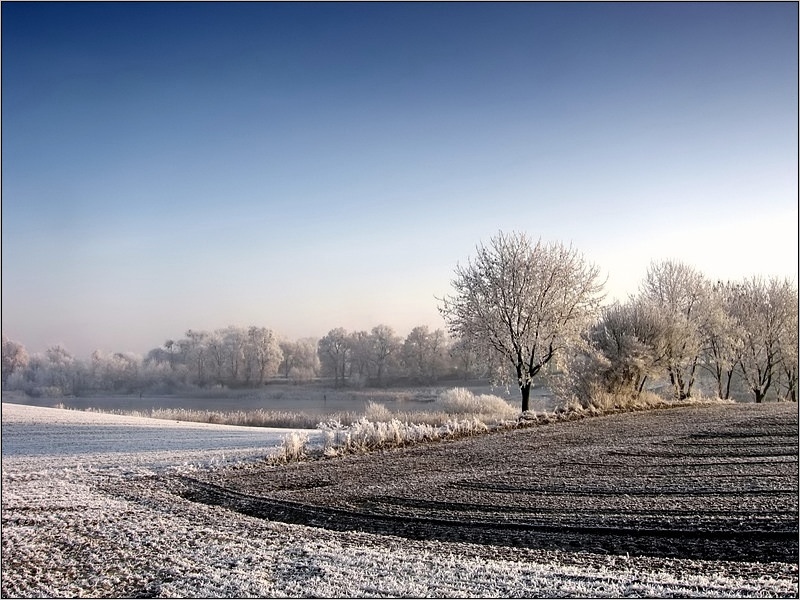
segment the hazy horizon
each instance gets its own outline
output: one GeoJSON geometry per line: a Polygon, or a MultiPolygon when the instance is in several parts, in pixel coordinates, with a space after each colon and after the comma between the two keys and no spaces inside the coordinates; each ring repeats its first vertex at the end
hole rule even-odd
{"type": "Polygon", "coordinates": [[[414,326],[444,327],[435,299],[449,293],[453,270],[499,230],[525,231],[534,239],[572,243],[607,276],[609,298],[635,293],[651,260],[681,259],[715,280],[755,275],[798,278],[798,7],[796,3],[2,3],[2,331],[35,353],[58,343],[80,358],[95,350],[144,352],[188,330],[259,325],[292,339],[323,336],[335,326],[358,331],[384,323],[403,336],[414,326]]]}

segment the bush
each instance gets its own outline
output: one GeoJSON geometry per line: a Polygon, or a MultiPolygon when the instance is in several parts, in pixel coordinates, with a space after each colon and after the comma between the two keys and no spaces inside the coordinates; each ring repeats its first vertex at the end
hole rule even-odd
{"type": "Polygon", "coordinates": [[[297,432],[291,432],[283,438],[281,449],[280,459],[285,462],[299,461],[307,457],[308,435],[297,432]]]}
{"type": "Polygon", "coordinates": [[[370,400],[367,403],[364,417],[371,421],[389,421],[395,418],[392,412],[384,405],[370,400]]]}
{"type": "Polygon", "coordinates": [[[519,414],[519,409],[497,396],[485,394],[477,396],[465,388],[451,388],[440,393],[436,403],[445,412],[455,415],[482,415],[500,420],[516,418],[519,414]]]}

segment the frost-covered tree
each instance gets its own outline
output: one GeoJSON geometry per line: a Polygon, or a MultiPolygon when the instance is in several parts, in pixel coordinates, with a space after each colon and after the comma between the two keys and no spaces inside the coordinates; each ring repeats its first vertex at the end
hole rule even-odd
{"type": "Polygon", "coordinates": [[[794,299],[789,305],[789,313],[784,331],[779,338],[781,361],[780,380],[784,398],[797,403],[798,371],[798,352],[799,348],[798,333],[798,297],[796,286],[793,291],[794,299]]]}
{"type": "Polygon", "coordinates": [[[418,326],[411,330],[403,344],[403,361],[407,375],[419,381],[434,381],[445,370],[447,362],[447,340],[443,330],[437,329],[431,332],[427,326],[418,326]]]}
{"type": "Polygon", "coordinates": [[[648,378],[656,375],[663,369],[664,349],[659,343],[663,336],[664,322],[648,303],[632,298],[623,304],[615,303],[603,309],[600,320],[592,327],[589,336],[592,345],[602,359],[593,361],[592,365],[601,384],[606,392],[625,395],[636,398],[642,393],[648,378]]]}
{"type": "Polygon", "coordinates": [[[245,369],[247,362],[245,352],[248,342],[248,332],[244,328],[233,326],[218,331],[222,341],[222,351],[224,355],[223,361],[225,366],[224,371],[226,374],[225,379],[228,385],[236,385],[241,383],[250,384],[249,374],[245,373],[245,369]]]}
{"type": "Polygon", "coordinates": [[[317,351],[319,341],[314,338],[302,338],[293,343],[293,354],[290,367],[287,373],[287,377],[295,382],[309,381],[318,376],[320,372],[320,363],[317,351]]]}
{"type": "Polygon", "coordinates": [[[4,387],[8,382],[9,378],[14,372],[23,370],[27,366],[29,359],[28,353],[23,345],[9,339],[4,335],[2,335],[2,383],[4,387]]]}
{"type": "Polygon", "coordinates": [[[735,300],[734,291],[736,286],[729,282],[717,282],[712,286],[703,306],[699,327],[701,338],[701,367],[712,375],[716,385],[718,398],[730,399],[733,377],[741,355],[743,339],[741,329],[733,317],[735,300]]]}
{"type": "Polygon", "coordinates": [[[702,340],[700,332],[701,308],[709,287],[704,276],[692,267],[680,262],[666,260],[652,262],[640,289],[640,299],[649,302],[658,315],[666,319],[661,338],[658,342],[665,350],[665,365],[676,399],[684,399],[691,396],[702,348],[702,340]]]}
{"type": "Polygon", "coordinates": [[[595,317],[600,304],[603,285],[599,280],[599,268],[589,262],[572,246],[567,247],[560,243],[533,242],[523,233],[507,234],[500,232],[487,245],[479,244],[475,257],[469,260],[466,266],[457,266],[452,284],[456,293],[442,299],[439,309],[447,324],[451,335],[463,340],[494,364],[503,368],[494,370],[493,379],[496,383],[507,383],[514,375],[521,392],[523,412],[529,410],[530,391],[534,379],[541,369],[573,343],[579,342],[581,334],[595,317]]]}
{"type": "Polygon", "coordinates": [[[798,299],[797,289],[790,281],[771,278],[766,281],[759,277],[753,277],[745,280],[735,288],[734,317],[742,332],[742,349],[739,364],[743,378],[754,395],[755,402],[759,403],[763,401],[774,381],[779,376],[784,356],[781,352],[788,350],[788,345],[795,341],[791,338],[796,335],[797,319],[796,315],[798,299]]]}
{"type": "Polygon", "coordinates": [[[461,338],[451,339],[449,344],[448,353],[452,363],[453,369],[465,380],[486,376],[487,371],[485,362],[473,346],[461,338]]]}
{"type": "Polygon", "coordinates": [[[208,364],[209,360],[208,341],[210,334],[205,331],[197,331],[189,329],[185,334],[186,338],[183,342],[186,348],[186,359],[191,381],[200,386],[205,386],[208,382],[208,364]]]}
{"type": "Polygon", "coordinates": [[[372,328],[370,335],[370,355],[371,361],[374,367],[375,378],[378,385],[383,385],[387,376],[396,363],[402,348],[402,339],[395,334],[394,330],[390,326],[381,324],[372,328]]]}
{"type": "Polygon", "coordinates": [[[250,383],[263,384],[267,378],[275,376],[283,359],[283,352],[276,335],[271,330],[264,327],[250,326],[247,331],[244,349],[244,357],[246,365],[246,381],[250,383]]]}
{"type": "Polygon", "coordinates": [[[350,381],[355,382],[359,385],[364,385],[369,379],[371,368],[371,357],[372,353],[371,342],[371,338],[369,332],[361,330],[353,332],[349,336],[348,343],[350,351],[350,381]]]}
{"type": "Polygon", "coordinates": [[[346,371],[349,359],[350,350],[349,337],[345,329],[341,328],[336,328],[332,330],[318,342],[318,355],[324,372],[328,374],[333,374],[335,387],[344,384],[346,371]]]}
{"type": "Polygon", "coordinates": [[[205,345],[207,353],[210,374],[210,378],[216,385],[223,385],[225,381],[225,374],[227,353],[224,341],[219,329],[209,334],[205,341],[205,345]]]}
{"type": "Polygon", "coordinates": [[[60,345],[50,347],[46,350],[48,381],[49,386],[60,389],[62,394],[73,394],[73,383],[75,371],[75,357],[60,345]]]}

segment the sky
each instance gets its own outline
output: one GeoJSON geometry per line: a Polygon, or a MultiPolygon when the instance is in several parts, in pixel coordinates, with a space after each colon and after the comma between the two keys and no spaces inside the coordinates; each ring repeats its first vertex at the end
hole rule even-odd
{"type": "Polygon", "coordinates": [[[415,326],[444,327],[436,300],[450,293],[454,269],[499,231],[523,231],[533,238],[573,245],[607,277],[608,302],[635,294],[652,260],[680,260],[716,280],[756,275],[798,278],[798,3],[66,3],[2,2],[2,331],[34,353],[59,343],[80,358],[95,350],[145,352],[192,329],[209,331],[230,325],[267,327],[290,339],[322,336],[335,327],[361,331],[386,323],[403,337],[415,326]]]}

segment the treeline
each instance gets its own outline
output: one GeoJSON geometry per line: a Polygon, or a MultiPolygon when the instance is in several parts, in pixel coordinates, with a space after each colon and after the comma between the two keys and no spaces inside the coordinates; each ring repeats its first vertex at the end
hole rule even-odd
{"type": "MultiPolygon", "coordinates": [[[[677,261],[652,262],[638,292],[626,301],[606,305],[560,349],[542,372],[544,382],[562,399],[582,402],[599,394],[636,397],[646,390],[667,388],[665,395],[678,400],[693,397],[700,381],[707,383],[705,393],[728,399],[734,389],[742,389],[758,403],[769,397],[797,401],[798,366],[798,294],[796,285],[786,279],[753,277],[734,282],[713,282],[693,268],[677,261]]],[[[265,327],[229,327],[209,332],[189,330],[182,339],[170,339],[142,356],[129,353],[94,351],[87,362],[76,358],[59,345],[29,356],[22,344],[2,337],[2,381],[4,389],[21,390],[31,395],[79,395],[97,392],[135,393],[144,391],[168,393],[175,390],[219,386],[234,388],[258,387],[277,378],[293,382],[308,382],[324,376],[336,386],[384,386],[394,384],[431,384],[443,379],[490,378],[495,381],[516,381],[512,368],[490,352],[481,353],[475,341],[424,326],[416,327],[403,339],[388,325],[377,325],[369,331],[330,330],[324,337],[286,340],[265,327]]],[[[545,311],[536,318],[548,318],[545,311]]]]}
{"type": "Polygon", "coordinates": [[[23,345],[3,337],[2,374],[4,388],[23,391],[34,396],[80,395],[98,392],[137,393],[144,391],[165,393],[197,387],[255,388],[277,379],[297,383],[307,382],[323,377],[330,378],[335,386],[384,386],[394,383],[428,384],[445,377],[477,377],[483,374],[476,358],[457,343],[453,343],[441,329],[431,330],[426,326],[415,327],[404,339],[386,325],[379,325],[368,331],[349,331],[337,327],[322,338],[283,339],[266,327],[228,327],[209,332],[189,330],[182,339],[169,339],[143,356],[132,353],[94,351],[87,362],[76,358],[61,346],[50,347],[45,353],[29,355],[23,345]]]}
{"type": "Polygon", "coordinates": [[[577,399],[590,397],[597,392],[636,398],[650,385],[660,381],[666,384],[669,397],[680,400],[693,397],[698,381],[710,382],[713,396],[730,399],[734,385],[749,394],[757,404],[770,397],[797,402],[798,368],[798,291],[795,284],[786,279],[753,277],[733,282],[713,282],[693,268],[678,261],[652,262],[638,293],[624,302],[603,307],[598,320],[583,335],[584,344],[564,358],[559,374],[550,380],[561,396],[577,399]]]}

